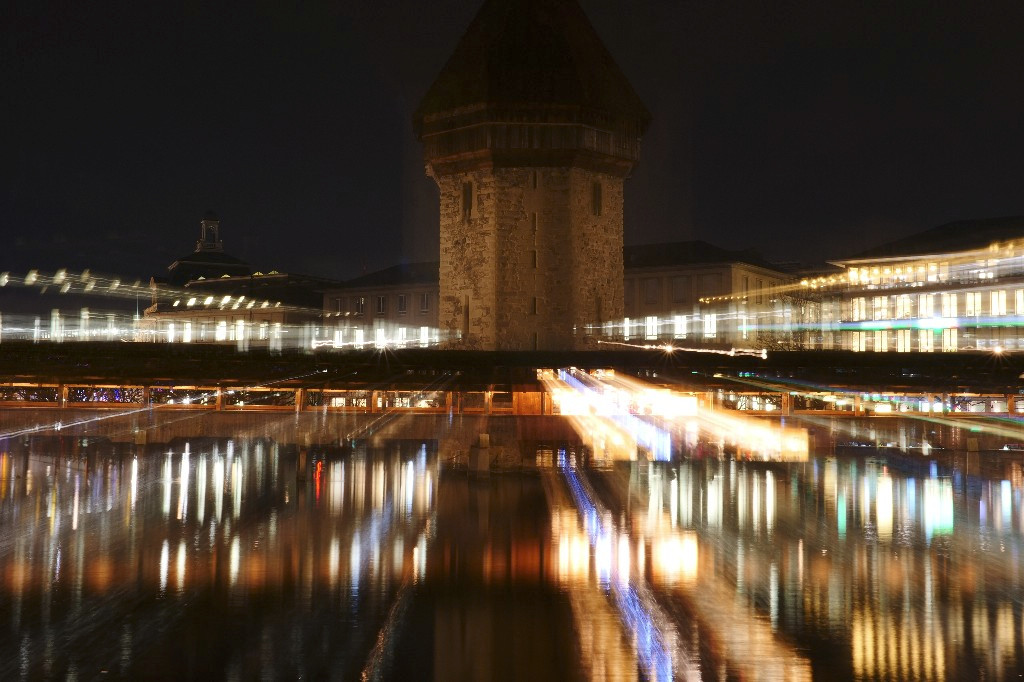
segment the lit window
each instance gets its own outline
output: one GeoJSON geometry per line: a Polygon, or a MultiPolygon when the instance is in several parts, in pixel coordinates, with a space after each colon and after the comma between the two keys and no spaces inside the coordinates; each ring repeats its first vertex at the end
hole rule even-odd
{"type": "Polygon", "coordinates": [[[896,297],[896,319],[905,319],[911,317],[911,311],[912,305],[911,300],[911,296],[904,294],[896,297]]]}
{"type": "Polygon", "coordinates": [[[965,295],[965,314],[968,316],[978,316],[982,314],[981,292],[967,292],[965,295]]]}
{"type": "Polygon", "coordinates": [[[919,296],[918,309],[918,318],[930,318],[934,316],[934,294],[922,294],[919,296]]]}
{"type": "Polygon", "coordinates": [[[686,315],[676,315],[674,318],[674,334],[675,338],[685,339],[687,335],[686,315]]]}
{"type": "Polygon", "coordinates": [[[956,352],[958,348],[958,330],[954,328],[942,329],[942,348],[943,352],[956,352]]]}
{"type": "Polygon", "coordinates": [[[851,317],[853,321],[860,321],[866,319],[866,298],[862,297],[859,297],[852,299],[851,304],[852,304],[851,317]]]}
{"type": "Polygon", "coordinates": [[[901,329],[896,332],[897,340],[897,352],[903,353],[911,351],[911,338],[912,334],[910,329],[901,329]]]}
{"type": "Polygon", "coordinates": [[[873,299],[873,320],[883,320],[888,319],[888,296],[875,296],[873,299]]]}
{"type": "Polygon", "coordinates": [[[1006,315],[1007,310],[1006,305],[1006,291],[1004,290],[990,291],[990,311],[992,316],[999,316],[1006,315]]]}
{"type": "Polygon", "coordinates": [[[954,318],[958,316],[957,307],[957,295],[954,293],[944,293],[941,298],[942,314],[942,318],[954,318]]]}
{"type": "Polygon", "coordinates": [[[919,332],[919,345],[918,350],[921,352],[934,352],[934,334],[932,329],[921,329],[919,332]]]}
{"type": "Polygon", "coordinates": [[[645,335],[646,339],[651,340],[657,339],[658,335],[658,316],[647,316],[645,319],[645,335]]]}
{"type": "Polygon", "coordinates": [[[874,333],[874,352],[888,352],[888,330],[876,330],[874,333]]]}
{"type": "Polygon", "coordinates": [[[717,335],[717,315],[713,313],[703,315],[704,337],[713,337],[717,335]]]}

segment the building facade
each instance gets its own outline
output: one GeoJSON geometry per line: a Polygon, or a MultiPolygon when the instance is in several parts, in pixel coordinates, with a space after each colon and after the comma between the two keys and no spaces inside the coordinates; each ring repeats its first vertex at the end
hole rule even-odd
{"type": "Polygon", "coordinates": [[[863,352],[943,352],[976,351],[997,352],[1024,351],[1024,218],[1000,218],[947,224],[853,258],[833,261],[840,271],[827,275],[804,278],[786,294],[797,309],[789,338],[794,345],[810,349],[842,349],[863,352]]]}
{"type": "Polygon", "coordinates": [[[315,343],[324,311],[324,291],[338,285],[338,281],[271,270],[265,273],[254,269],[247,263],[224,252],[218,218],[209,212],[200,223],[201,235],[193,252],[177,259],[169,265],[167,277],[153,277],[150,281],[151,304],[145,311],[138,325],[138,336],[141,340],[177,343],[234,343],[240,348],[260,347],[274,349],[309,347],[315,343]]]}

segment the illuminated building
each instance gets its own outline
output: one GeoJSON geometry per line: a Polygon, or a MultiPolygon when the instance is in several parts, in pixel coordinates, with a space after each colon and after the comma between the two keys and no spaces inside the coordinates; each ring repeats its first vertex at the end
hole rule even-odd
{"type": "MultiPolygon", "coordinates": [[[[773,311],[777,291],[793,279],[787,273],[774,269],[751,251],[729,251],[704,242],[696,241],[624,246],[624,318],[584,325],[585,333],[592,337],[637,340],[686,340],[696,345],[756,345],[753,321],[773,311]],[[729,315],[718,312],[724,303],[742,313],[729,315]]],[[[368,344],[379,329],[387,329],[388,338],[406,338],[410,343],[417,342],[422,328],[427,328],[431,340],[439,327],[438,304],[439,297],[438,262],[399,265],[359,277],[324,292],[325,329],[344,328],[350,342],[354,330],[360,330],[368,344]]]]}
{"type": "Polygon", "coordinates": [[[625,315],[621,332],[629,340],[685,340],[688,345],[726,345],[751,346],[759,342],[755,320],[764,319],[774,308],[780,286],[789,283],[792,277],[770,265],[753,251],[731,251],[700,241],[629,246],[625,248],[625,315]]]}
{"type": "Polygon", "coordinates": [[[254,271],[249,264],[224,252],[217,216],[209,211],[201,222],[201,235],[192,253],[177,259],[169,265],[167,278],[152,278],[150,282],[152,301],[139,325],[140,336],[143,340],[177,342],[230,342],[246,348],[252,345],[279,348],[286,343],[285,335],[296,336],[296,331],[312,339],[322,314],[323,291],[339,282],[322,278],[271,271],[254,271]]]}
{"type": "Polygon", "coordinates": [[[423,98],[413,120],[423,146],[427,172],[440,189],[439,328],[451,347],[503,350],[588,348],[587,325],[622,318],[623,183],[639,157],[639,142],[650,116],[574,0],[489,0],[484,3],[449,60],[423,98]]]}
{"type": "Polygon", "coordinates": [[[374,343],[380,331],[393,345],[425,345],[437,341],[438,262],[398,265],[349,280],[342,286],[329,289],[324,292],[324,329],[336,347],[374,343]]]}
{"type": "Polygon", "coordinates": [[[893,352],[1024,351],[1021,323],[1024,318],[1024,218],[1004,218],[946,224],[903,240],[887,244],[850,259],[831,261],[843,269],[842,275],[803,280],[797,298],[815,303],[820,309],[820,319],[801,319],[800,329],[809,348],[839,348],[857,351],[893,352]]]}

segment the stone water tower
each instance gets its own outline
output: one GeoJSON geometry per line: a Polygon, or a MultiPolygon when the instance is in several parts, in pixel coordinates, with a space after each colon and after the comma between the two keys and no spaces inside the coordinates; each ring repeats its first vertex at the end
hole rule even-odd
{"type": "Polygon", "coordinates": [[[603,324],[621,321],[623,313],[623,183],[638,159],[641,137],[649,122],[650,115],[600,40],[576,0],[486,0],[421,103],[413,121],[424,148],[427,173],[440,189],[440,270],[439,325],[450,347],[491,350],[555,350],[591,348],[603,324]]]}

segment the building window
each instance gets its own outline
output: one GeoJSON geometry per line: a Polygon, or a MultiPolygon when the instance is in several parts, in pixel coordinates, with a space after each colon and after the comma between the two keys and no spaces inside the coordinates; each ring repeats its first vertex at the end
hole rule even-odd
{"type": "Polygon", "coordinates": [[[956,352],[958,349],[958,330],[954,328],[942,329],[942,348],[943,352],[956,352]]]}
{"type": "Polygon", "coordinates": [[[921,329],[919,332],[919,337],[918,350],[921,352],[934,352],[934,334],[932,329],[921,329]]]}
{"type": "Polygon", "coordinates": [[[919,294],[918,311],[918,318],[930,318],[934,316],[934,294],[919,294]]]}
{"type": "Polygon", "coordinates": [[[594,182],[592,185],[592,204],[591,208],[593,216],[601,216],[602,212],[602,187],[600,182],[594,182]]]}
{"type": "Polygon", "coordinates": [[[888,330],[876,330],[874,333],[874,352],[888,352],[888,330]]]}
{"type": "Polygon", "coordinates": [[[687,275],[682,276],[676,276],[671,279],[672,297],[673,303],[684,303],[692,301],[691,286],[691,277],[687,275]]]}
{"type": "Polygon", "coordinates": [[[387,296],[377,296],[376,301],[376,315],[385,315],[387,311],[387,296]]]}
{"type": "Polygon", "coordinates": [[[875,296],[873,299],[873,320],[883,320],[888,319],[888,296],[875,296]]]}
{"type": "Polygon", "coordinates": [[[704,337],[711,338],[717,336],[717,314],[713,313],[709,314],[705,314],[703,317],[704,337]]]}
{"type": "Polygon", "coordinates": [[[420,297],[420,313],[428,313],[430,309],[430,297],[429,293],[422,293],[420,297]]]}
{"type": "Polygon", "coordinates": [[[344,307],[346,301],[344,297],[336,297],[335,300],[335,310],[337,313],[341,313],[345,312],[344,307]]]}
{"type": "Polygon", "coordinates": [[[990,314],[994,316],[999,316],[1006,315],[1007,311],[1006,302],[1006,290],[996,290],[990,292],[990,314]]]}
{"type": "Polygon", "coordinates": [[[644,281],[644,299],[646,304],[657,304],[661,302],[661,282],[660,278],[646,278],[644,281]]]}
{"type": "Polygon", "coordinates": [[[675,338],[685,339],[687,335],[686,315],[676,315],[674,318],[674,334],[675,338]]]}
{"type": "Polygon", "coordinates": [[[647,316],[645,319],[645,338],[648,340],[653,340],[658,338],[658,329],[659,325],[657,316],[647,316]]]}
{"type": "Polygon", "coordinates": [[[967,292],[965,295],[965,314],[968,316],[978,316],[982,314],[981,296],[981,292],[967,292]]]}
{"type": "Polygon", "coordinates": [[[905,294],[896,296],[896,319],[904,319],[912,317],[912,300],[910,295],[905,294]]]}
{"type": "Polygon", "coordinates": [[[462,207],[463,221],[468,221],[472,218],[473,210],[473,187],[472,182],[464,182],[462,185],[462,207]]]}
{"type": "Polygon", "coordinates": [[[1024,289],[1016,289],[1015,292],[1015,315],[1024,315],[1024,289]]]}
{"type": "Polygon", "coordinates": [[[852,305],[851,316],[852,321],[861,321],[866,319],[866,298],[862,297],[858,297],[851,300],[852,305]]]}
{"type": "Polygon", "coordinates": [[[953,293],[943,293],[941,299],[942,317],[947,318],[953,318],[957,317],[957,294],[953,293]]]}
{"type": "Polygon", "coordinates": [[[352,312],[356,315],[363,315],[365,311],[366,298],[362,296],[352,297],[352,312]]]}
{"type": "Polygon", "coordinates": [[[407,294],[399,294],[397,297],[397,311],[399,315],[405,315],[407,312],[407,294]]]}
{"type": "Polygon", "coordinates": [[[764,287],[762,279],[755,280],[756,296],[755,298],[756,304],[763,304],[763,289],[764,287]]]}
{"type": "Polygon", "coordinates": [[[897,341],[897,351],[902,353],[912,351],[911,342],[912,330],[908,329],[901,329],[896,331],[897,341]]]}

